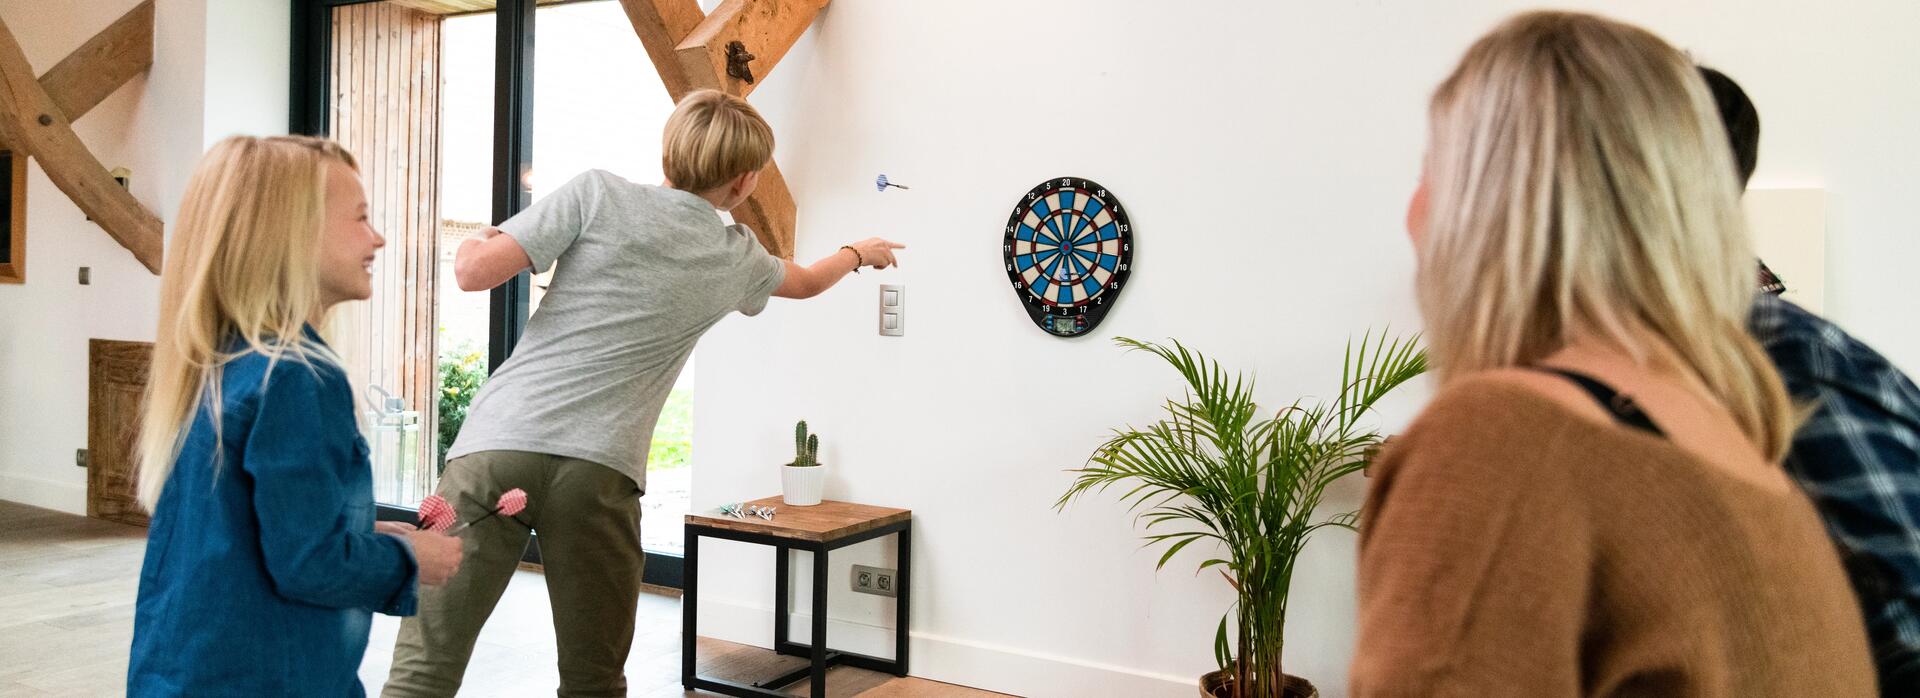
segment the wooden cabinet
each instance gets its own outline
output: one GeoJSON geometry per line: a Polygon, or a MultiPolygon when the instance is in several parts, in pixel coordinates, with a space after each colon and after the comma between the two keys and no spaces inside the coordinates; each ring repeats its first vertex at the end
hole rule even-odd
{"type": "Polygon", "coordinates": [[[89,344],[88,475],[87,514],[91,517],[144,526],[149,518],[137,501],[138,473],[136,449],[142,402],[152,355],[152,343],[96,340],[89,344]]]}

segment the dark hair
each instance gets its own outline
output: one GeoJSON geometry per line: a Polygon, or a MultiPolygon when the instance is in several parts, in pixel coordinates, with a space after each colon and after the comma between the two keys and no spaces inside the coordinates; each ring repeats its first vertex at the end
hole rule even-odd
{"type": "Polygon", "coordinates": [[[1760,130],[1760,122],[1756,108],[1742,88],[1728,76],[1712,68],[1701,66],[1697,69],[1705,81],[1716,103],[1720,117],[1728,135],[1741,185],[1745,187],[1756,168],[1760,130]]]}

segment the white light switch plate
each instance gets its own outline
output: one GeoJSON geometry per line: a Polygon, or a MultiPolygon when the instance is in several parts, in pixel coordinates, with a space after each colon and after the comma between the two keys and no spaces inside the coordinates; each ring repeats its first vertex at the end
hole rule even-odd
{"type": "Polygon", "coordinates": [[[878,324],[880,336],[904,336],[905,322],[905,291],[903,285],[891,284],[882,284],[879,288],[880,303],[878,324]]]}

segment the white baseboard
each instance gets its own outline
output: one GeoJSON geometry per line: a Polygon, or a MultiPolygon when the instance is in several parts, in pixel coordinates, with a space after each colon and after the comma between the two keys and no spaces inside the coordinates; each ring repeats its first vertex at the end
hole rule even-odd
{"type": "Polygon", "coordinates": [[[0,499],[47,509],[81,515],[86,514],[86,486],[84,481],[79,483],[63,482],[38,477],[9,473],[0,473],[0,499]]]}
{"type": "MultiPolygon", "coordinates": [[[[1188,698],[1196,693],[1198,675],[1190,677],[1170,676],[1026,650],[915,632],[910,634],[911,675],[935,681],[1034,698],[1109,696],[1188,698]]],[[[699,635],[766,648],[772,647],[773,610],[712,599],[700,599],[699,635]]],[[[830,619],[828,632],[831,648],[886,658],[893,655],[893,629],[830,619]]],[[[796,641],[808,642],[811,626],[811,614],[795,613],[790,622],[796,641]]]]}

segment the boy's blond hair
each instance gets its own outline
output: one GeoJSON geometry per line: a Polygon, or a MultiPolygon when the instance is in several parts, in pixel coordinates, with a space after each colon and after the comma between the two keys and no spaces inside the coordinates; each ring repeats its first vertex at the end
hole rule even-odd
{"type": "Polygon", "coordinates": [[[674,188],[697,193],[706,192],[725,185],[738,176],[761,169],[771,160],[774,143],[772,129],[752,106],[741,98],[710,89],[691,92],[680,101],[666,124],[662,150],[663,172],[674,188]]]}

